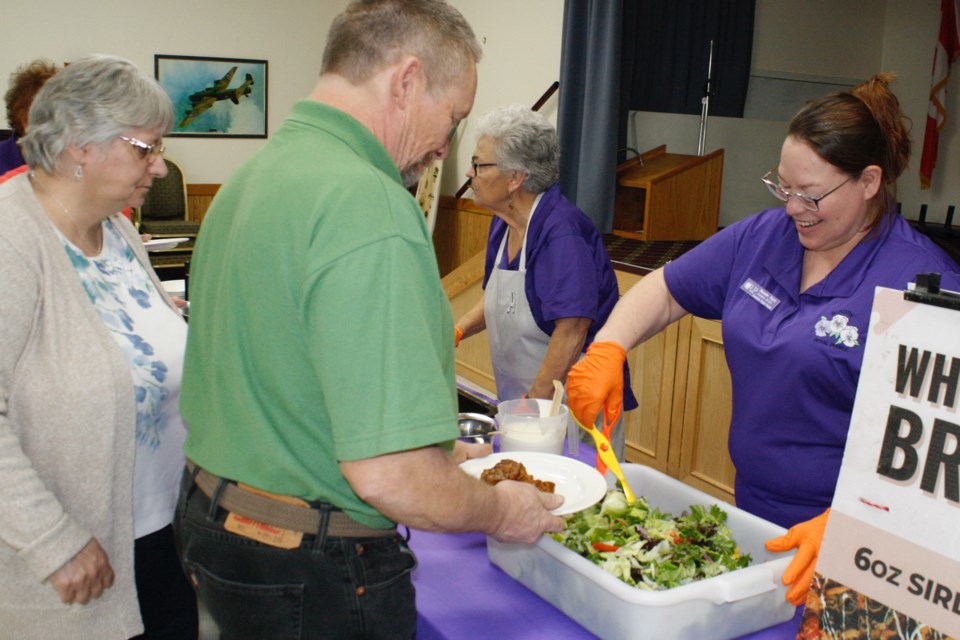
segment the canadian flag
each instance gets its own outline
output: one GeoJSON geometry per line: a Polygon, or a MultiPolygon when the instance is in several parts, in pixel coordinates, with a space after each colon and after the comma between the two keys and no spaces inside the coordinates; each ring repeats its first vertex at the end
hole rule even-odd
{"type": "Polygon", "coordinates": [[[928,189],[931,184],[931,176],[937,160],[939,137],[939,132],[943,128],[946,118],[946,87],[949,77],[951,64],[960,54],[960,28],[958,22],[957,0],[941,0],[941,19],[938,42],[935,48],[928,110],[919,172],[920,176],[921,189],[928,189]]]}

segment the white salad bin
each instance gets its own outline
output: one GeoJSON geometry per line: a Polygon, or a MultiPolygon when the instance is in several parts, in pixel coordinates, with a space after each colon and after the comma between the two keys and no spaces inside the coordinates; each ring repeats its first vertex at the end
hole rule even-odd
{"type": "MultiPolygon", "coordinates": [[[[785,533],[783,528],[721,501],[720,505],[728,514],[727,524],[742,553],[750,553],[753,561],[749,567],[664,591],[644,591],[628,585],[546,535],[533,545],[499,543],[488,536],[488,556],[493,563],[593,633],[606,640],[646,638],[661,640],[726,640],[781,623],[794,616],[795,608],[784,600],[786,591],[780,580],[794,554],[771,554],[765,550],[764,541],[785,533]]],[[[677,516],[696,504],[717,504],[718,500],[646,466],[623,464],[624,475],[636,495],[645,497],[650,505],[677,516]]]]}

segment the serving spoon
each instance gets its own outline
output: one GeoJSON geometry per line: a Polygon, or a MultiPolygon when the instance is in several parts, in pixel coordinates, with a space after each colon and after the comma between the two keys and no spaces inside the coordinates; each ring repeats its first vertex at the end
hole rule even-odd
{"type": "Polygon", "coordinates": [[[593,425],[585,426],[576,416],[571,410],[570,414],[578,425],[593,437],[599,457],[614,474],[620,482],[629,505],[636,501],[635,495],[627,482],[614,452],[607,437],[593,425]]]}

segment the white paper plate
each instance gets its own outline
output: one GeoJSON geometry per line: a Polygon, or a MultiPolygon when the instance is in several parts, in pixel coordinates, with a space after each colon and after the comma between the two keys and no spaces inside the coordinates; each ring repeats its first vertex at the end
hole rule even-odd
{"type": "Polygon", "coordinates": [[[497,453],[481,458],[472,458],[459,465],[467,473],[478,478],[484,470],[492,468],[500,461],[506,459],[514,460],[524,465],[528,473],[538,480],[555,482],[555,493],[562,495],[565,499],[564,504],[552,512],[556,515],[565,515],[583,510],[599,502],[604,496],[607,490],[607,485],[602,475],[594,468],[574,459],[558,455],[535,452],[523,452],[514,451],[497,453]]]}
{"type": "Polygon", "coordinates": [[[166,280],[161,282],[162,285],[167,293],[173,296],[184,297],[185,293],[185,280],[180,279],[178,280],[166,280]]]}
{"type": "Polygon", "coordinates": [[[147,251],[157,251],[170,249],[174,248],[180,244],[189,240],[187,237],[177,237],[173,238],[165,238],[151,239],[143,244],[147,251]]]}

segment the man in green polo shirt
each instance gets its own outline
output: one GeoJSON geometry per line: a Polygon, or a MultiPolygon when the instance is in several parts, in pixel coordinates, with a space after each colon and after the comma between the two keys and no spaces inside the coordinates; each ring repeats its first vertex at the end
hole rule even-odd
{"type": "Polygon", "coordinates": [[[481,50],[470,27],[455,9],[437,0],[375,0],[352,3],[331,25],[319,82],[266,144],[224,183],[206,216],[191,268],[191,315],[181,408],[190,429],[185,449],[188,460],[176,525],[183,564],[224,637],[328,637],[413,637],[416,615],[410,573],[416,563],[395,524],[436,531],[481,531],[505,541],[533,542],[545,531],[560,531],[563,520],[549,513],[562,499],[510,481],[493,488],[462,473],[451,456],[457,434],[452,319],[423,214],[405,187],[416,182],[426,165],[448,153],[448,132],[471,111],[481,50]]]}

